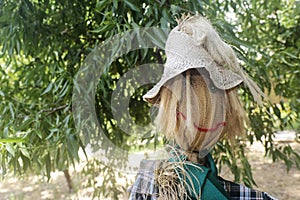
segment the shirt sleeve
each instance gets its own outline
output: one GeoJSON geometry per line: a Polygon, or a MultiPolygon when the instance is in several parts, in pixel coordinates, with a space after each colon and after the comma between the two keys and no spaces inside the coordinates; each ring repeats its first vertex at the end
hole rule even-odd
{"type": "Polygon", "coordinates": [[[157,200],[158,195],[158,191],[155,180],[155,169],[157,165],[157,161],[151,160],[143,160],[140,165],[140,168],[137,175],[134,183],[128,190],[129,194],[130,192],[129,200],[157,200]]]}
{"type": "Polygon", "coordinates": [[[258,191],[253,189],[230,181],[228,181],[220,177],[219,176],[219,181],[232,200],[279,200],[271,196],[267,193],[266,192],[258,191]]]}

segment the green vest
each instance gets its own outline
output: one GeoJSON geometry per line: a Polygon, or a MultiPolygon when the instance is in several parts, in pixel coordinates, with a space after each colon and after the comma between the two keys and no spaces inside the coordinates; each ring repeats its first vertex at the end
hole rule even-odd
{"type": "MultiPolygon", "coordinates": [[[[186,161],[182,165],[180,161],[175,170],[179,176],[180,182],[183,183],[190,197],[194,200],[228,200],[230,199],[222,185],[218,182],[217,169],[213,160],[210,154],[207,155],[208,166],[203,166],[199,164],[186,161]]],[[[169,162],[177,162],[181,160],[185,160],[184,156],[173,158],[169,159],[169,162]]]]}

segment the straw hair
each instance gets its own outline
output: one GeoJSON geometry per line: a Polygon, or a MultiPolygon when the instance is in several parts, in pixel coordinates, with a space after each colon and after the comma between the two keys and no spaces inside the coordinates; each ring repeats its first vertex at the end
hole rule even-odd
{"type": "MultiPolygon", "coordinates": [[[[160,200],[193,200],[190,196],[192,194],[199,197],[197,199],[201,199],[201,187],[199,193],[198,195],[195,186],[192,180],[192,174],[186,173],[185,168],[187,166],[192,166],[196,168],[201,171],[203,170],[202,168],[189,161],[182,157],[183,153],[180,149],[176,149],[171,146],[167,146],[173,153],[173,162],[163,161],[160,166],[156,171],[156,180],[158,184],[158,193],[159,195],[157,199],[160,200]],[[187,181],[191,182],[189,185],[187,181]],[[181,175],[178,174],[181,173],[181,175]]],[[[197,182],[198,185],[201,185],[200,182],[197,182]]]]}
{"type": "Polygon", "coordinates": [[[185,187],[184,183],[182,183],[178,177],[178,175],[175,170],[175,168],[179,166],[183,166],[183,163],[165,162],[163,162],[159,170],[157,170],[156,176],[156,180],[158,184],[158,191],[159,197],[158,195],[158,200],[174,200],[189,199],[187,191],[185,187]]]}
{"type": "Polygon", "coordinates": [[[246,112],[240,99],[238,95],[238,89],[237,87],[226,91],[226,126],[225,126],[221,137],[225,136],[227,140],[228,139],[232,141],[237,137],[241,137],[245,136],[246,131],[245,130],[245,125],[249,125],[249,120],[246,114],[246,112]]]}

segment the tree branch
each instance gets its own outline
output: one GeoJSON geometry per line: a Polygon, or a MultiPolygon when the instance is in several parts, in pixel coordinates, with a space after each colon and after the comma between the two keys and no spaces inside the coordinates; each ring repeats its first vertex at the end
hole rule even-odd
{"type": "Polygon", "coordinates": [[[46,109],[41,110],[40,112],[48,112],[48,115],[52,114],[57,111],[61,110],[69,106],[67,105],[63,105],[55,108],[47,109],[46,109]]]}

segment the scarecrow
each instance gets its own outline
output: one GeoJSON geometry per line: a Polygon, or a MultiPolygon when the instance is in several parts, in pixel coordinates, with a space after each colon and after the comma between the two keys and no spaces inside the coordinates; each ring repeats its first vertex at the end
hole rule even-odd
{"type": "Polygon", "coordinates": [[[246,75],[244,71],[240,68],[233,50],[229,45],[223,42],[208,20],[199,15],[191,16],[187,15],[178,20],[178,25],[169,34],[165,48],[167,58],[161,80],[147,93],[143,96],[144,100],[158,106],[158,114],[156,120],[157,128],[173,144],[168,147],[169,157],[164,160],[143,160],[134,184],[130,189],[130,200],[161,200],[202,199],[206,200],[245,199],[253,200],[274,199],[264,192],[257,191],[223,179],[217,175],[217,169],[209,152],[217,142],[223,138],[230,139],[244,134],[244,124],[247,120],[245,112],[237,94],[238,86],[243,82],[247,85],[256,101],[260,103],[263,94],[255,82],[246,75]]]}

